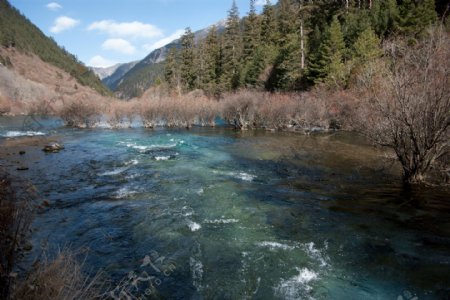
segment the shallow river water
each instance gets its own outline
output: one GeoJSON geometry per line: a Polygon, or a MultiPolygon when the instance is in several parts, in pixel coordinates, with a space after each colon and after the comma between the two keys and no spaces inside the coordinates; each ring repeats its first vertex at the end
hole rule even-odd
{"type": "Polygon", "coordinates": [[[148,129],[138,128],[117,130],[103,129],[82,130],[63,128],[55,119],[24,127],[22,118],[0,118],[1,164],[14,171],[17,164],[29,166],[29,171],[16,172],[17,176],[30,180],[37,188],[42,199],[48,199],[50,206],[35,216],[31,238],[33,250],[24,257],[24,265],[39,254],[42,245],[89,249],[84,266],[89,273],[102,269],[110,278],[112,288],[119,286],[134,296],[169,299],[414,299],[446,299],[450,293],[450,207],[448,190],[438,188],[410,189],[403,187],[397,163],[380,151],[372,148],[361,139],[349,133],[318,134],[306,135],[257,131],[237,132],[227,128],[195,128],[190,130],[148,129]],[[52,139],[65,145],[65,150],[55,154],[44,154],[37,146],[40,138],[52,139]],[[21,156],[16,153],[22,148],[27,153],[21,156]]]}

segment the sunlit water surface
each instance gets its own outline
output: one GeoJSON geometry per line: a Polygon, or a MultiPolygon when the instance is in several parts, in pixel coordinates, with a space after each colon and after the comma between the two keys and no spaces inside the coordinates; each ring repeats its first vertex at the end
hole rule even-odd
{"type": "MultiPolygon", "coordinates": [[[[113,290],[120,282],[125,292],[149,298],[188,299],[401,299],[444,299],[450,294],[450,215],[448,191],[437,188],[425,190],[407,190],[401,183],[397,164],[350,133],[305,135],[254,131],[239,133],[226,128],[181,130],[148,130],[140,128],[117,130],[100,129],[88,130],[66,129],[55,120],[41,121],[41,126],[24,128],[22,118],[1,118],[0,123],[0,145],[5,146],[26,136],[52,137],[64,144],[65,150],[57,154],[46,154],[36,151],[27,161],[30,170],[18,174],[35,184],[42,197],[49,200],[51,206],[35,217],[32,236],[33,250],[24,258],[24,264],[30,262],[40,253],[41,245],[69,246],[74,249],[89,248],[85,264],[86,271],[93,272],[102,269],[109,276],[113,290]]],[[[14,162],[10,159],[5,164],[13,168],[14,162]]]]}

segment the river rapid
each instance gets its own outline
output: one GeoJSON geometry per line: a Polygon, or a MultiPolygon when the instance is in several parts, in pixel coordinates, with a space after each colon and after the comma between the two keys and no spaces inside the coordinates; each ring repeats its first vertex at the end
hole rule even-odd
{"type": "Polygon", "coordinates": [[[41,253],[42,245],[52,248],[68,246],[73,249],[88,249],[84,267],[88,273],[103,270],[109,279],[115,296],[121,288],[137,297],[169,299],[414,299],[446,299],[450,293],[450,194],[443,188],[407,188],[401,183],[398,164],[381,150],[374,149],[362,139],[350,133],[303,134],[257,131],[237,132],[225,127],[184,130],[168,129],[73,129],[64,127],[58,120],[41,120],[37,123],[19,117],[11,118],[1,117],[0,122],[1,164],[17,176],[35,185],[39,196],[51,204],[35,215],[30,238],[34,248],[23,257],[22,266],[29,264],[41,253]],[[64,144],[65,150],[48,155],[41,151],[42,144],[50,140],[64,144]],[[19,165],[28,167],[27,171],[15,171],[19,165]]]}

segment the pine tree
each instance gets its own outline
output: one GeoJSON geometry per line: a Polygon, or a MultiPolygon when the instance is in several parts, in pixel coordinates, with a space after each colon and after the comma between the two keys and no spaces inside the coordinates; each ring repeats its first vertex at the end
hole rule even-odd
{"type": "Polygon", "coordinates": [[[296,14],[294,5],[291,2],[291,0],[279,0],[279,4],[278,27],[279,35],[278,41],[281,47],[285,46],[289,42],[292,35],[296,33],[298,28],[296,14]]]}
{"type": "Polygon", "coordinates": [[[417,3],[412,0],[403,0],[399,8],[400,14],[399,21],[399,25],[398,29],[404,34],[409,35],[419,35],[430,25],[434,23],[436,19],[435,2],[434,0],[428,0],[418,1],[417,3]]]}
{"type": "Polygon", "coordinates": [[[225,89],[237,89],[241,83],[241,78],[240,70],[241,72],[242,44],[242,40],[238,8],[234,0],[232,6],[228,14],[227,22],[225,32],[223,39],[223,72],[221,82],[225,89]]]}
{"type": "Polygon", "coordinates": [[[324,35],[323,40],[319,47],[317,55],[314,58],[309,67],[309,79],[315,82],[315,83],[324,81],[338,83],[343,79],[344,75],[343,55],[345,50],[345,45],[340,23],[336,16],[334,16],[329,28],[328,28],[324,35]]]}
{"type": "Polygon", "coordinates": [[[276,45],[277,41],[277,34],[278,28],[275,15],[275,9],[271,4],[270,0],[267,1],[263,9],[262,17],[261,36],[262,42],[266,45],[276,45]]]}
{"type": "Polygon", "coordinates": [[[193,90],[196,85],[195,58],[195,38],[194,34],[188,26],[185,31],[184,35],[181,38],[181,75],[181,79],[184,89],[188,90],[193,90]]]}
{"type": "Polygon", "coordinates": [[[394,31],[396,28],[399,17],[399,12],[396,0],[386,0],[384,1],[375,1],[370,12],[371,17],[371,21],[372,27],[379,36],[385,36],[394,31]]]}
{"type": "Polygon", "coordinates": [[[179,85],[179,75],[180,77],[178,65],[177,52],[176,48],[171,48],[168,53],[165,61],[164,78],[168,85],[170,90],[173,90],[178,89],[179,85]]]}
{"type": "Polygon", "coordinates": [[[380,46],[381,41],[375,33],[372,28],[368,27],[365,31],[361,32],[353,47],[354,48],[353,55],[354,59],[358,60],[358,63],[363,64],[368,61],[372,60],[381,56],[383,52],[380,46]]]}
{"type": "Polygon", "coordinates": [[[255,0],[250,0],[250,10],[244,22],[243,43],[244,48],[243,51],[243,58],[244,62],[248,62],[253,56],[256,49],[260,42],[260,29],[259,18],[256,12],[255,4],[255,0]]]}
{"type": "Polygon", "coordinates": [[[204,57],[204,69],[202,79],[202,87],[207,93],[212,94],[217,94],[217,87],[218,79],[220,75],[220,52],[218,39],[217,34],[217,28],[214,26],[212,26],[203,44],[204,51],[202,52],[204,57]]]}

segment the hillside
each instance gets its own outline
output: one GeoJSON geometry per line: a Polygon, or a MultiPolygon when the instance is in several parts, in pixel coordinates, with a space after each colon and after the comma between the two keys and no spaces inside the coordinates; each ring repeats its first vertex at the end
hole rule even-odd
{"type": "MultiPolygon", "coordinates": [[[[91,87],[103,95],[111,94],[94,73],[80,62],[79,62],[75,56],[69,53],[64,49],[58,46],[54,40],[44,35],[41,30],[33,24],[15,8],[11,6],[7,0],[0,0],[0,46],[7,48],[13,48],[23,53],[38,56],[41,60],[59,68],[68,73],[77,80],[78,84],[91,87]]],[[[7,56],[0,59],[7,61],[7,56]]]]}
{"type": "MultiPolygon", "coordinates": [[[[135,65],[127,72],[123,74],[118,78],[113,78],[115,79],[114,83],[111,83],[109,78],[103,79],[103,82],[121,98],[128,99],[140,96],[158,80],[162,80],[164,68],[163,64],[170,49],[174,48],[179,49],[181,46],[179,38],[166,45],[153,51],[146,57],[135,65]]],[[[205,38],[211,27],[212,26],[199,30],[194,33],[197,42],[205,38]]],[[[218,32],[223,32],[225,28],[225,21],[222,20],[215,24],[218,32]]]]}
{"type": "Polygon", "coordinates": [[[63,70],[44,61],[36,55],[32,54],[26,54],[13,48],[8,48],[0,47],[0,57],[7,57],[8,67],[0,62],[0,114],[55,114],[66,106],[82,100],[86,100],[95,103],[108,103],[112,100],[101,95],[90,87],[81,85],[72,75],[63,70]]]}
{"type": "Polygon", "coordinates": [[[138,63],[139,63],[139,61],[136,61],[132,62],[120,64],[119,64],[116,69],[112,73],[107,76],[103,78],[101,78],[103,83],[111,90],[115,90],[117,87],[121,82],[123,76],[138,63]]]}
{"type": "Polygon", "coordinates": [[[140,96],[159,79],[162,80],[164,68],[162,63],[165,59],[167,54],[170,49],[179,47],[178,41],[174,41],[174,42],[153,51],[147,56],[116,81],[117,85],[113,90],[117,96],[124,99],[128,99],[140,96]]]}

